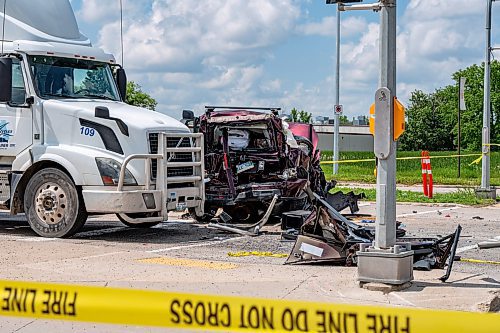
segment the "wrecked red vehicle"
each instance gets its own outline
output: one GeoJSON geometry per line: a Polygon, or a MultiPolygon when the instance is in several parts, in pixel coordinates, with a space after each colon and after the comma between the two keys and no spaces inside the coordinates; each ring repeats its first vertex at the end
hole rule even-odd
{"type": "Polygon", "coordinates": [[[316,148],[317,140],[313,143],[315,134],[312,125],[298,126],[296,132],[310,133],[309,138],[302,136],[294,136],[287,123],[278,117],[279,108],[223,107],[206,106],[205,114],[194,120],[193,131],[205,134],[205,169],[207,182],[205,186],[206,199],[205,216],[198,216],[197,220],[207,220],[214,216],[218,208],[222,208],[236,222],[252,222],[262,217],[274,195],[278,195],[278,200],[273,211],[273,216],[285,211],[301,209],[308,205],[308,197],[303,190],[308,186],[315,192],[322,194],[326,185],[325,177],[319,165],[320,153],[316,148]],[[304,132],[304,126],[309,130],[304,132]]]}

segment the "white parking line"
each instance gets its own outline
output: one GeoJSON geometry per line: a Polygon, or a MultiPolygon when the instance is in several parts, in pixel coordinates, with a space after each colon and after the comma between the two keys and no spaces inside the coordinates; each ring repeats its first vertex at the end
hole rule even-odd
{"type": "Polygon", "coordinates": [[[397,215],[398,218],[403,217],[418,215],[428,214],[433,213],[441,212],[455,210],[460,208],[462,207],[457,206],[456,207],[444,208],[435,210],[418,212],[414,213],[409,213],[397,215]]]}
{"type": "Polygon", "coordinates": [[[476,244],[472,245],[466,246],[458,248],[457,247],[456,254],[459,254],[470,250],[477,249],[478,249],[478,245],[476,244]]]}
{"type": "Polygon", "coordinates": [[[100,236],[100,235],[112,233],[117,232],[128,229],[131,229],[128,227],[115,227],[111,228],[99,229],[95,230],[77,233],[74,238],[87,237],[100,236]]]}
{"type": "Polygon", "coordinates": [[[413,303],[407,300],[401,296],[395,293],[390,293],[389,295],[393,296],[406,304],[411,306],[415,307],[417,306],[413,303]]]}
{"type": "Polygon", "coordinates": [[[153,250],[145,251],[147,253],[156,253],[167,252],[181,249],[198,247],[215,245],[224,243],[245,238],[246,236],[243,236],[239,237],[229,238],[222,240],[207,242],[201,242],[193,244],[188,245],[184,245],[166,248],[153,250]]]}
{"type": "Polygon", "coordinates": [[[35,236],[33,237],[23,237],[15,240],[18,240],[16,241],[31,242],[43,242],[61,240],[58,238],[48,238],[40,236],[35,236]]]}

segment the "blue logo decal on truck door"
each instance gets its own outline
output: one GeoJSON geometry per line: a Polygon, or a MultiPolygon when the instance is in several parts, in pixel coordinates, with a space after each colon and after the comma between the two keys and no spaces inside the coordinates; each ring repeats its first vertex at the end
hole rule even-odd
{"type": "Polygon", "coordinates": [[[9,127],[6,125],[10,124],[4,120],[0,120],[0,142],[4,143],[8,143],[10,138],[13,136],[13,130],[7,128],[9,127]]]}

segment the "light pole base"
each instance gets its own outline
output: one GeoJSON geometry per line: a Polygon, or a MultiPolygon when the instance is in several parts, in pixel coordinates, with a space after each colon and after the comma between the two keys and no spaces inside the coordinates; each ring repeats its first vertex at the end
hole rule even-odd
{"type": "Polygon", "coordinates": [[[488,189],[480,188],[476,188],[475,191],[475,193],[478,198],[485,199],[491,199],[496,200],[496,189],[495,187],[491,187],[488,189]]]}
{"type": "Polygon", "coordinates": [[[389,249],[379,249],[367,244],[361,244],[360,249],[357,253],[358,263],[358,281],[362,283],[374,282],[392,285],[403,285],[413,280],[413,254],[414,254],[409,243],[395,245],[389,249]]]}

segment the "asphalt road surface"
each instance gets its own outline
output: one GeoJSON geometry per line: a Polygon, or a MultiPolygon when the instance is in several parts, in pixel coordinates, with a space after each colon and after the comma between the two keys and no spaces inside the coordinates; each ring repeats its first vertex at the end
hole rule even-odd
{"type": "MultiPolygon", "coordinates": [[[[366,304],[478,311],[478,303],[487,302],[492,293],[500,291],[500,265],[463,262],[455,262],[450,280],[443,284],[438,279],[444,271],[415,272],[415,280],[411,288],[405,291],[386,294],[359,289],[356,280],[356,268],[327,266],[283,266],[286,258],[264,257],[232,257],[227,253],[243,251],[268,251],[280,254],[289,254],[294,243],[281,239],[279,226],[266,225],[264,235],[257,237],[244,237],[209,228],[207,225],[181,219],[179,213],[168,222],[150,229],[137,229],[124,226],[112,215],[92,217],[78,234],[68,239],[50,239],[38,237],[32,232],[23,216],[13,218],[2,212],[0,218],[0,279],[65,283],[87,285],[175,291],[227,295],[239,295],[270,298],[311,300],[325,302],[366,304]]],[[[465,207],[453,205],[400,204],[397,211],[398,220],[404,224],[409,236],[434,236],[451,234],[460,223],[463,228],[458,254],[464,258],[500,262],[500,249],[479,250],[473,247],[476,243],[500,237],[500,205],[485,207],[465,207]]],[[[110,332],[161,332],[159,329],[11,318],[3,317],[0,321],[0,332],[110,332]]],[[[375,203],[361,203],[361,213],[375,214],[375,203]]]]}

